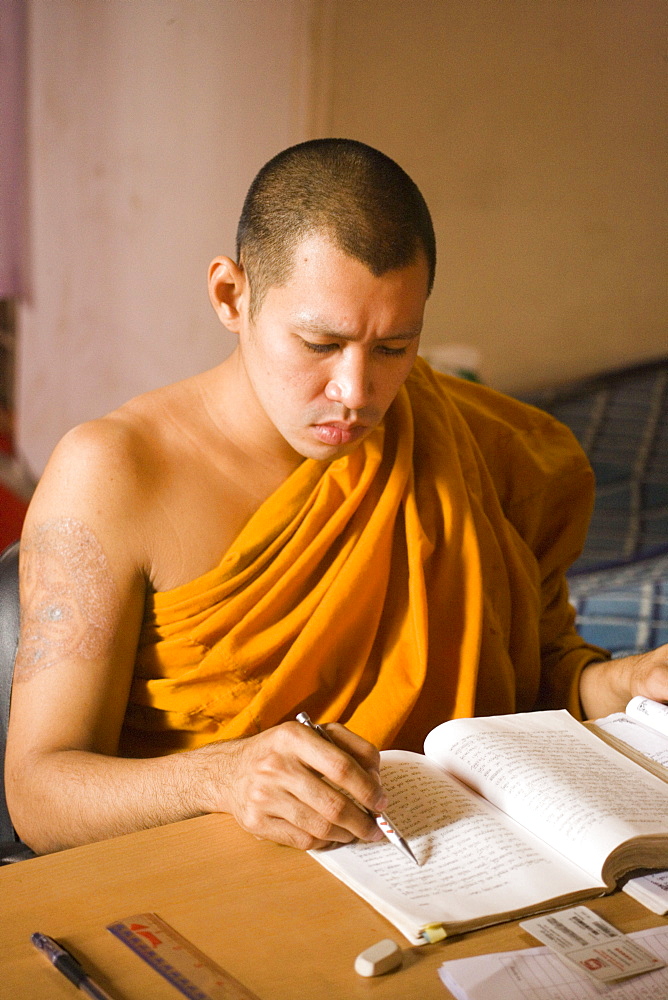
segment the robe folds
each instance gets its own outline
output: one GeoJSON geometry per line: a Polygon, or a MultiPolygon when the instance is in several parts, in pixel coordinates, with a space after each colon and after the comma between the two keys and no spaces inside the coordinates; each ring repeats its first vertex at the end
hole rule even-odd
{"type": "Polygon", "coordinates": [[[152,756],[257,733],[305,710],[318,722],[340,721],[378,746],[421,750],[426,732],[447,718],[524,711],[539,707],[565,707],[579,715],[578,680],[582,667],[609,654],[585,643],[576,633],[563,572],[582,550],[593,500],[593,473],[570,431],[546,414],[485,387],[434,372],[420,358],[381,424],[348,455],[329,462],[306,459],[251,517],[217,567],[183,586],[148,595],[120,752],[130,756],[152,756]]]}

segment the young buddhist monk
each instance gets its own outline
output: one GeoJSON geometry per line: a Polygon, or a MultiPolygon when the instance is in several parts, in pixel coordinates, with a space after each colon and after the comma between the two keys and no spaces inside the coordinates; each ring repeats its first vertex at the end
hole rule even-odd
{"type": "Polygon", "coordinates": [[[214,369],[133,400],[112,414],[72,430],[58,445],[31,504],[21,545],[22,634],[16,666],[6,770],[9,808],[19,836],[42,853],[213,811],[229,812],[254,835],[303,848],[382,836],[372,819],[350,799],[374,811],[388,806],[378,776],[378,746],[418,749],[430,728],[449,717],[561,706],[593,717],[622,707],[635,692],[668,700],[667,649],[619,661],[583,642],[574,629],[564,573],[583,545],[592,502],[593,474],[570,432],[546,415],[486,388],[437,374],[417,357],[424,308],[435,275],[435,246],[430,214],[416,185],[394,162],[369,146],[346,140],[318,140],[285,150],[264,167],[249,190],[239,227],[237,258],[216,257],[209,270],[209,294],[220,321],[239,338],[234,353],[214,369]],[[301,709],[329,727],[333,746],[293,720],[301,709]]]}

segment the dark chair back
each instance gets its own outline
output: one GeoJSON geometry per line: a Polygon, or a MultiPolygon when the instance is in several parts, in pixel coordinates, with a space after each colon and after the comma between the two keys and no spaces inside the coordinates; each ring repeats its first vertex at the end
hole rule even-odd
{"type": "Polygon", "coordinates": [[[19,599],[18,576],[19,541],[8,546],[0,555],[0,865],[33,856],[32,852],[17,839],[6,805],[4,775],[5,754],[14,666],[19,636],[19,599]]]}
{"type": "Polygon", "coordinates": [[[18,565],[19,542],[14,542],[0,554],[0,762],[2,766],[0,770],[0,840],[13,840],[14,832],[5,803],[4,767],[5,751],[14,665],[18,642],[19,626],[18,565]]]}

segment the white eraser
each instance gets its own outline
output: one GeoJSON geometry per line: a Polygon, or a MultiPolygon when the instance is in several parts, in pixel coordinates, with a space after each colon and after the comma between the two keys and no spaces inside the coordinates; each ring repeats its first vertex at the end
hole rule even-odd
{"type": "Polygon", "coordinates": [[[355,970],[360,976],[369,977],[381,975],[394,969],[402,964],[402,950],[392,939],[384,939],[365,950],[356,957],[354,965],[355,970]]]}

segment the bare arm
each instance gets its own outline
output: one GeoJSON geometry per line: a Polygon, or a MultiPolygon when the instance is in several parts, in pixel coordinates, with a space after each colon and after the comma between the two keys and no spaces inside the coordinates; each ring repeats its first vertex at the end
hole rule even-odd
{"type": "Polygon", "coordinates": [[[606,661],[593,662],[583,670],[580,680],[580,696],[585,718],[595,719],[616,712],[622,712],[633,696],[642,695],[657,701],[668,703],[668,643],[648,652],[606,661]]]}
{"type": "Polygon", "coordinates": [[[7,799],[18,835],[38,852],[47,852],[213,811],[231,812],[253,834],[303,848],[360,837],[373,840],[381,836],[374,823],[345,795],[320,778],[321,774],[370,809],[384,809],[385,801],[377,776],[378,754],[370,744],[341,727],[331,727],[338,746],[332,746],[298,724],[290,722],[252,738],[210,745],[195,751],[142,761],[117,757],[118,742],[127,703],[142,615],[150,553],[146,552],[141,503],[136,501],[131,461],[118,462],[116,434],[82,431],[58,450],[41,483],[27,517],[21,552],[22,625],[13,692],[6,766],[7,799]]]}

